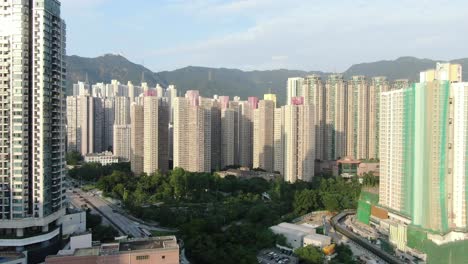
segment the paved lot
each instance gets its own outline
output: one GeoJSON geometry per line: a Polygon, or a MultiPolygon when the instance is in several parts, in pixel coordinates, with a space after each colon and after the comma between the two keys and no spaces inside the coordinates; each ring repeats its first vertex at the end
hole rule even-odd
{"type": "Polygon", "coordinates": [[[258,263],[267,264],[296,264],[299,262],[298,261],[297,257],[291,256],[287,254],[282,253],[281,251],[275,248],[273,249],[269,249],[263,250],[257,255],[258,263]]]}

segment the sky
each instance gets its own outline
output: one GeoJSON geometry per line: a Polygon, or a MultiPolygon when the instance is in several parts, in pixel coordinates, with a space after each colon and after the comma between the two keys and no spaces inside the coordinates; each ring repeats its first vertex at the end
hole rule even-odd
{"type": "Polygon", "coordinates": [[[353,64],[381,60],[392,60],[402,56],[447,60],[468,57],[468,1],[463,0],[246,0],[61,0],[63,17],[67,25],[67,55],[94,57],[109,53],[119,54],[154,71],[172,70],[188,66],[224,67],[246,70],[295,69],[301,70],[344,71],[353,64]]]}

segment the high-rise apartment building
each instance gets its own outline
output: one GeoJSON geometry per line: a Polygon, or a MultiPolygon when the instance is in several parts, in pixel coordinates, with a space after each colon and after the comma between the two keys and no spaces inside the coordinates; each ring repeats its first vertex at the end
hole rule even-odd
{"type": "Polygon", "coordinates": [[[396,79],[398,80],[394,80],[391,85],[391,90],[405,89],[406,88],[410,87],[410,83],[408,79],[396,79]]]}
{"type": "MultiPolygon", "coordinates": [[[[112,132],[113,134],[113,151],[114,155],[121,158],[126,161],[130,161],[130,152],[131,146],[130,137],[131,133],[130,118],[130,98],[126,96],[117,96],[113,98],[114,100],[114,124],[112,132]]],[[[118,83],[114,83],[113,86],[115,87],[114,94],[121,94],[124,92],[119,88],[124,87],[118,83]]]]}
{"type": "Polygon", "coordinates": [[[254,110],[254,125],[253,132],[254,136],[253,159],[253,167],[263,169],[267,171],[274,171],[274,152],[273,148],[274,144],[274,120],[275,102],[271,100],[261,100],[258,104],[258,108],[254,110]]]}
{"type": "Polygon", "coordinates": [[[169,159],[173,161],[173,109],[174,101],[177,96],[177,90],[175,86],[176,85],[169,85],[166,91],[165,98],[166,96],[168,101],[169,107],[169,125],[168,129],[169,137],[168,135],[169,155],[169,159]]]}
{"type": "Polygon", "coordinates": [[[364,76],[352,76],[351,80],[348,81],[347,113],[346,136],[346,155],[358,159],[368,159],[368,143],[369,121],[368,117],[369,111],[369,84],[367,78],[364,76]]]}
{"type": "Polygon", "coordinates": [[[283,131],[284,135],[283,138],[284,143],[283,148],[284,179],[289,182],[295,182],[298,180],[307,181],[311,181],[314,174],[315,152],[315,139],[314,106],[312,105],[305,105],[299,101],[295,101],[297,102],[290,105],[283,106],[281,109],[283,116],[284,129],[283,131]]]}
{"type": "Polygon", "coordinates": [[[116,96],[118,97],[114,97],[114,107],[115,111],[114,118],[114,124],[117,125],[123,125],[130,124],[130,98],[126,96],[116,96]]]}
{"type": "Polygon", "coordinates": [[[284,175],[284,145],[285,141],[284,126],[284,111],[282,111],[282,108],[274,108],[274,132],[273,136],[274,138],[273,147],[274,159],[273,157],[274,167],[274,171],[284,175]]]}
{"type": "Polygon", "coordinates": [[[291,101],[293,99],[291,98],[303,96],[304,92],[303,93],[303,88],[304,78],[300,77],[291,77],[293,78],[288,78],[287,83],[287,100],[286,104],[288,105],[292,103],[291,101]]]}
{"type": "Polygon", "coordinates": [[[118,125],[116,124],[113,128],[113,132],[114,136],[113,137],[114,141],[113,146],[113,152],[114,156],[121,158],[124,161],[130,161],[131,157],[131,125],[129,124],[118,125]]]}
{"type": "Polygon", "coordinates": [[[162,172],[167,172],[169,168],[169,147],[168,142],[169,106],[166,98],[154,96],[144,96],[144,115],[144,133],[143,148],[144,152],[143,165],[143,171],[149,174],[153,173],[158,170],[162,172]]]}
{"type": "Polygon", "coordinates": [[[238,165],[245,167],[252,167],[253,141],[253,113],[257,106],[258,99],[254,97],[249,97],[249,101],[242,101],[239,103],[238,120],[238,130],[239,134],[238,145],[238,165]]]}
{"type": "Polygon", "coordinates": [[[324,160],[335,160],[345,156],[346,154],[346,136],[348,92],[347,84],[341,74],[333,74],[328,76],[325,86],[326,88],[326,102],[325,106],[326,112],[324,146],[324,160]]]}
{"type": "Polygon", "coordinates": [[[325,86],[321,79],[320,75],[309,75],[304,78],[302,90],[302,94],[298,95],[304,97],[304,104],[313,106],[314,110],[314,114],[315,130],[314,132],[315,136],[315,158],[322,160],[324,159],[324,148],[329,146],[324,145],[325,141],[325,137],[326,127],[325,123],[326,117],[326,99],[325,86]]]}
{"type": "Polygon", "coordinates": [[[274,106],[276,109],[277,99],[276,94],[268,93],[270,94],[264,94],[264,96],[263,100],[267,100],[272,101],[274,102],[274,106]]]}
{"type": "Polygon", "coordinates": [[[131,127],[130,131],[131,133],[131,140],[130,155],[131,169],[134,174],[138,176],[144,171],[144,110],[144,106],[140,104],[136,103],[132,103],[130,112],[131,118],[131,127]]]}
{"type": "Polygon", "coordinates": [[[102,120],[103,116],[102,103],[101,99],[89,96],[68,96],[66,100],[67,104],[67,151],[75,151],[79,152],[83,155],[91,153],[101,152],[102,146],[101,147],[102,137],[102,120]]]}
{"type": "Polygon", "coordinates": [[[12,241],[11,247],[19,246],[18,251],[30,244],[43,242],[57,237],[60,232],[57,221],[66,212],[63,204],[65,197],[62,191],[62,186],[66,171],[65,166],[66,137],[65,60],[65,23],[60,17],[60,2],[53,0],[21,1],[0,1],[0,73],[1,112],[0,173],[1,196],[0,213],[0,235],[14,235],[18,240],[12,241]],[[27,241],[19,239],[24,236],[30,236],[27,241]]]}
{"type": "Polygon", "coordinates": [[[115,101],[113,97],[108,97],[110,98],[104,98],[103,101],[103,117],[104,115],[103,122],[103,135],[102,144],[103,150],[112,150],[113,144],[113,129],[115,117],[115,101]]]}
{"type": "Polygon", "coordinates": [[[229,106],[229,96],[220,96],[221,116],[221,165],[221,169],[222,169],[228,166],[235,165],[236,149],[235,150],[236,136],[236,123],[237,111],[229,106]]]}
{"type": "Polygon", "coordinates": [[[442,236],[430,236],[431,239],[437,239],[444,242],[453,240],[454,236],[444,236],[451,232],[465,232],[467,227],[466,180],[468,175],[466,167],[467,161],[468,132],[467,128],[468,120],[468,83],[461,83],[461,74],[458,78],[458,65],[453,66],[445,64],[442,68],[438,63],[436,70],[429,73],[436,78],[428,78],[427,74],[421,74],[421,82],[413,85],[409,88],[382,93],[380,124],[380,157],[381,161],[380,176],[380,196],[379,203],[383,206],[397,212],[411,220],[412,225],[442,236]],[[456,69],[457,74],[451,73],[447,74],[446,69],[456,69]]]}
{"type": "Polygon", "coordinates": [[[88,83],[86,82],[79,82],[75,84],[73,84],[73,86],[72,95],[75,96],[86,95],[90,95],[90,87],[88,83]]]}
{"type": "Polygon", "coordinates": [[[209,137],[210,137],[210,151],[211,159],[210,157],[211,170],[221,170],[221,158],[222,154],[221,149],[221,105],[220,101],[215,99],[209,98],[204,98],[200,96],[198,102],[202,108],[209,112],[210,116],[210,123],[211,129],[209,137]]]}
{"type": "Polygon", "coordinates": [[[368,119],[368,140],[367,138],[368,158],[371,159],[379,159],[379,137],[380,107],[381,104],[380,101],[381,94],[389,90],[389,84],[386,77],[373,77],[369,88],[368,119]]]}
{"type": "Polygon", "coordinates": [[[211,131],[212,120],[211,118],[212,108],[205,106],[204,100],[200,98],[198,91],[188,91],[185,97],[177,97],[174,101],[174,147],[173,151],[174,167],[180,167],[188,171],[197,172],[210,172],[212,168],[211,165],[211,131]]]}

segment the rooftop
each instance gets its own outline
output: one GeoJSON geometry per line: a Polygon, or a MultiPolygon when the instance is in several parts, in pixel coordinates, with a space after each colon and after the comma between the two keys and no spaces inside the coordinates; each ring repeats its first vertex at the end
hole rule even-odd
{"type": "MultiPolygon", "coordinates": [[[[176,237],[174,236],[160,236],[162,237],[144,238],[138,239],[124,240],[114,243],[109,243],[103,244],[99,246],[95,246],[90,248],[83,248],[77,249],[72,253],[71,251],[69,255],[78,256],[98,256],[115,255],[129,251],[150,250],[177,249],[179,248],[176,237]]],[[[48,257],[54,257],[53,255],[48,257]]],[[[0,263],[1,264],[1,258],[0,263]]]]}

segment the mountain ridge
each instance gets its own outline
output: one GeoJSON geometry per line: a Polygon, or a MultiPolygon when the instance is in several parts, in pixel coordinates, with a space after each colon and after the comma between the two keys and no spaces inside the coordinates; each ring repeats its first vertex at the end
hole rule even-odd
{"type": "MultiPolygon", "coordinates": [[[[200,91],[203,96],[222,95],[246,97],[251,96],[261,97],[264,93],[272,92],[277,94],[280,103],[284,103],[286,94],[285,89],[287,78],[303,76],[310,74],[318,74],[324,77],[332,73],[321,71],[310,71],[285,69],[265,70],[254,70],[248,71],[232,68],[215,68],[200,66],[187,66],[176,70],[155,72],[139,64],[134,63],[120,55],[107,54],[93,58],[88,58],[75,55],[67,56],[67,89],[69,95],[73,83],[84,81],[87,77],[90,83],[103,82],[109,83],[113,78],[123,83],[130,81],[136,84],[144,80],[152,87],[158,83],[164,86],[175,84],[182,95],[187,90],[195,89],[200,91]]],[[[417,81],[419,77],[419,72],[435,67],[436,62],[444,62],[444,60],[421,59],[410,56],[405,56],[392,60],[384,60],[354,64],[347,69],[343,74],[347,79],[353,75],[364,75],[369,77],[380,76],[387,76],[389,80],[402,79],[408,79],[412,81],[417,81]]],[[[448,61],[463,64],[463,76],[468,77],[468,58],[462,58],[448,61]]]]}

